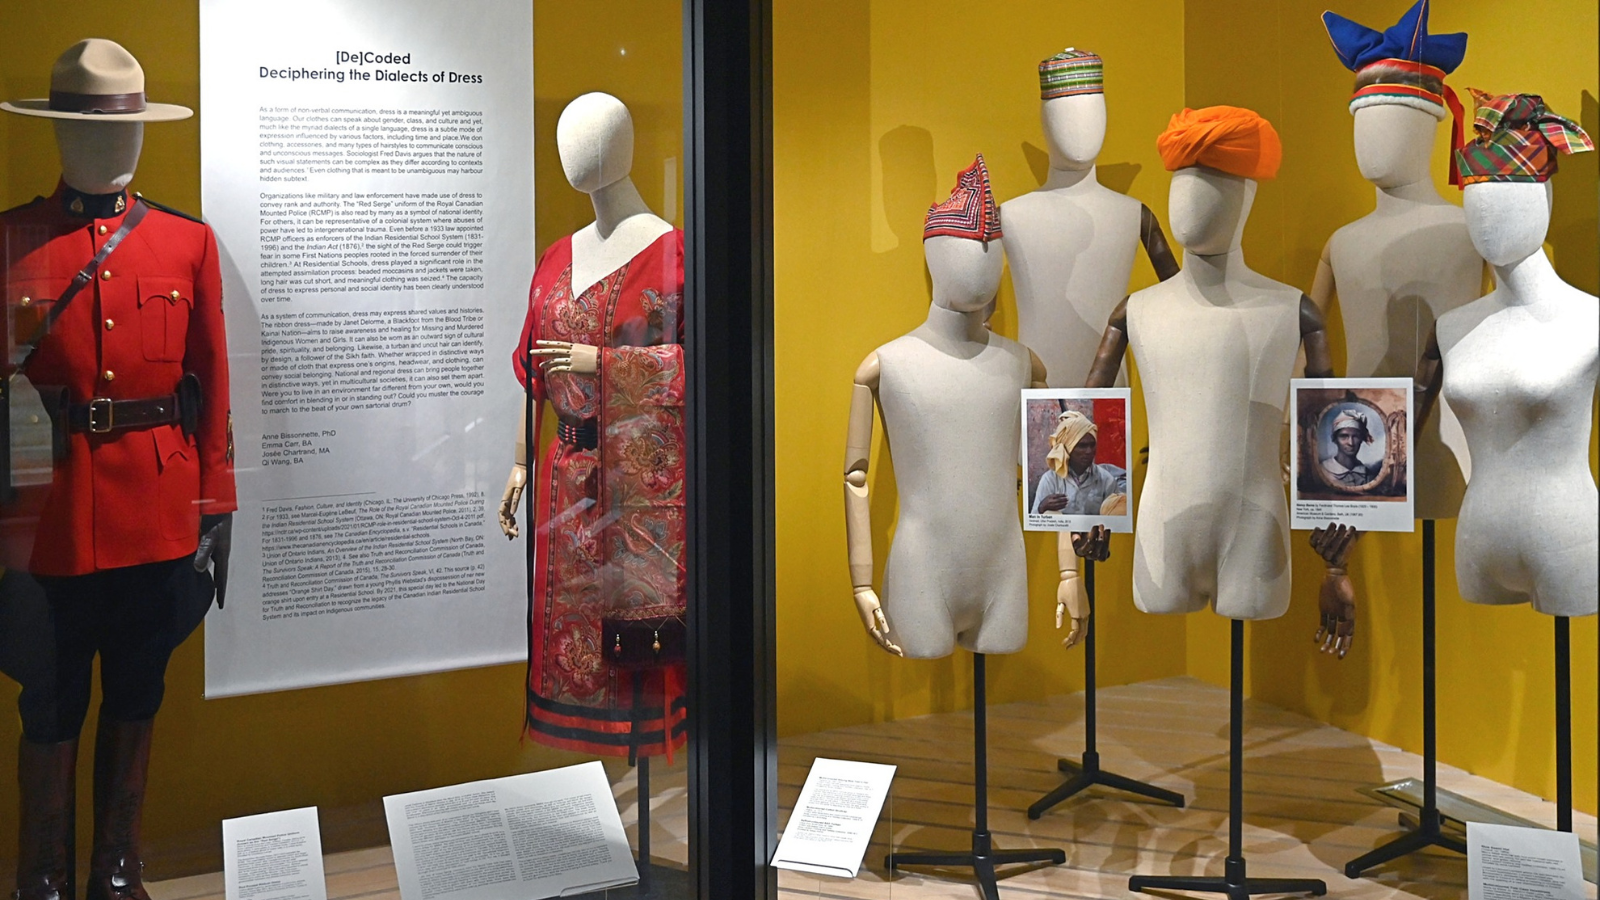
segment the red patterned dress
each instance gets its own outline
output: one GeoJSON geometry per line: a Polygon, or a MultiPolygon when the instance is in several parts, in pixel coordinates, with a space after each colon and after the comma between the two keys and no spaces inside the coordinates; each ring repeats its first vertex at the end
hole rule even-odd
{"type": "Polygon", "coordinates": [[[557,438],[546,447],[536,471],[530,569],[529,662],[526,729],[540,743],[602,755],[668,755],[687,738],[683,663],[622,667],[602,641],[604,619],[681,619],[685,612],[685,536],[684,363],[681,343],[683,282],[682,233],[675,228],[581,294],[572,294],[571,238],[562,238],[542,255],[533,278],[527,319],[513,361],[520,382],[532,392],[537,436],[547,401],[558,419],[557,438]],[[594,345],[601,348],[597,374],[544,373],[526,354],[538,339],[594,345]]]}

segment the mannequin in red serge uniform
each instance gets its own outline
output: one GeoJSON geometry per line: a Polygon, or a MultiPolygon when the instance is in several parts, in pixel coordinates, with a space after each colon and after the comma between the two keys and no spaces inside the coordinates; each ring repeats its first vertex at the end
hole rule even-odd
{"type": "Polygon", "coordinates": [[[37,518],[25,564],[47,598],[50,614],[36,642],[53,650],[47,676],[25,679],[21,698],[19,900],[70,900],[73,896],[73,818],[78,735],[87,712],[93,660],[101,660],[103,701],[99,712],[94,775],[95,828],[87,899],[145,898],[139,863],[140,824],[153,719],[161,703],[167,660],[210,604],[213,581],[203,570],[214,561],[219,604],[224,590],[231,514],[235,507],[227,369],[217,245],[210,229],[199,221],[132,197],[125,191],[137,164],[145,122],[186,117],[188,109],[144,102],[142,69],[128,52],[111,41],[90,40],[70,48],[55,64],[50,99],[0,104],[6,111],[53,119],[64,173],[54,194],[0,215],[0,289],[4,289],[8,379],[21,367],[47,403],[58,439],[51,484],[36,497],[21,492],[6,518],[37,518]],[[137,223],[64,306],[75,275],[132,219],[137,223]]]}

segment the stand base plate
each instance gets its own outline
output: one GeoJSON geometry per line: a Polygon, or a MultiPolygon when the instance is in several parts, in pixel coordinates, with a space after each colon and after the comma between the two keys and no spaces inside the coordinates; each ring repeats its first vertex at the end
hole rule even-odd
{"type": "Polygon", "coordinates": [[[1126,792],[1180,808],[1185,806],[1186,801],[1182,794],[1154,786],[1128,777],[1105,771],[1099,767],[1098,754],[1091,751],[1085,753],[1082,762],[1065,759],[1058,760],[1058,769],[1069,776],[1068,780],[1027,808],[1029,818],[1036,820],[1053,807],[1092,786],[1102,786],[1126,792]]]}
{"type": "Polygon", "coordinates": [[[972,868],[983,900],[999,900],[996,868],[1000,866],[1035,863],[1058,865],[1065,863],[1064,851],[1052,848],[1021,850],[993,850],[989,833],[975,832],[973,836],[973,852],[931,853],[918,852],[889,854],[885,859],[886,868],[893,870],[906,866],[919,866],[949,868],[972,868]]]}
{"type": "Polygon", "coordinates": [[[1223,877],[1134,876],[1129,879],[1129,891],[1144,892],[1154,890],[1187,891],[1222,894],[1230,900],[1245,900],[1252,896],[1266,894],[1290,894],[1301,893],[1323,897],[1327,892],[1326,884],[1319,879],[1246,878],[1234,883],[1223,877]]]}

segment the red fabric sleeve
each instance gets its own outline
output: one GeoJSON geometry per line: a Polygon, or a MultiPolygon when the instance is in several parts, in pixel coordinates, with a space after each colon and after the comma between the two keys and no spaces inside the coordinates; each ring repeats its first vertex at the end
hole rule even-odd
{"type": "Polygon", "coordinates": [[[195,303],[191,316],[184,362],[185,371],[195,373],[200,379],[203,400],[197,440],[199,449],[201,498],[199,502],[201,514],[219,514],[237,510],[229,378],[218,247],[213,231],[206,225],[204,254],[195,282],[195,303]]]}

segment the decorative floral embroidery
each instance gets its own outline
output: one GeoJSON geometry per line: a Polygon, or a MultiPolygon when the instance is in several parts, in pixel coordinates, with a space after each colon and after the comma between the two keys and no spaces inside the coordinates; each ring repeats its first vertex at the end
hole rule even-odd
{"type": "Polygon", "coordinates": [[[560,630],[554,639],[555,662],[565,676],[564,680],[573,694],[580,697],[592,695],[604,685],[604,660],[594,633],[582,623],[574,623],[560,630]]]}

